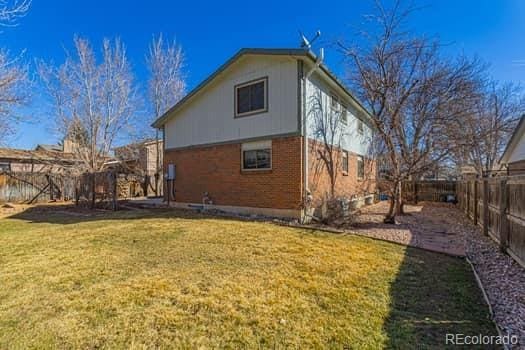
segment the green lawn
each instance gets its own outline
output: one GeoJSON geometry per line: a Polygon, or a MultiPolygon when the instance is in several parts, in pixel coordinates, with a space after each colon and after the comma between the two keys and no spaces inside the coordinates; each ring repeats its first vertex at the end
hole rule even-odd
{"type": "Polygon", "coordinates": [[[444,348],[445,333],[496,334],[487,310],[468,264],[460,259],[364,238],[282,227],[271,224],[219,219],[174,211],[129,211],[84,217],[37,210],[0,220],[0,348],[327,348],[371,349],[386,348],[444,348]]]}

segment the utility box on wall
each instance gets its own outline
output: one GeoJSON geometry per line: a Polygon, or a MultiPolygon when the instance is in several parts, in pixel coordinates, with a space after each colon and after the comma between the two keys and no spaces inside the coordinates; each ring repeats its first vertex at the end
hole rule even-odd
{"type": "Polygon", "coordinates": [[[168,170],[166,175],[166,179],[169,180],[175,180],[176,174],[176,168],[175,164],[170,163],[169,165],[168,163],[168,170]]]}

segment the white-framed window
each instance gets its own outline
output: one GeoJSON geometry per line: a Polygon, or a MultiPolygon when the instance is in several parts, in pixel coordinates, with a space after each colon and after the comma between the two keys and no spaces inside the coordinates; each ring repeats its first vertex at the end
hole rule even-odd
{"type": "Polygon", "coordinates": [[[234,100],[235,117],[241,117],[266,112],[268,109],[268,77],[264,77],[237,85],[234,88],[234,100]]]}
{"type": "Polygon", "coordinates": [[[361,156],[357,156],[357,175],[358,179],[363,179],[365,170],[364,167],[364,158],[361,156]]]}
{"type": "Polygon", "coordinates": [[[348,153],[347,151],[343,151],[342,154],[342,170],[344,175],[348,175],[349,166],[349,162],[348,153]]]}
{"type": "Polygon", "coordinates": [[[334,111],[339,111],[340,106],[339,101],[339,99],[337,95],[333,93],[330,96],[330,108],[334,111]]]}
{"type": "Polygon", "coordinates": [[[255,142],[243,143],[241,149],[241,168],[243,171],[260,170],[272,170],[272,149],[271,140],[266,141],[261,141],[255,142]]]}
{"type": "Polygon", "coordinates": [[[345,105],[341,105],[341,121],[346,125],[348,121],[348,110],[346,106],[345,105]]]}
{"type": "Polygon", "coordinates": [[[363,135],[364,131],[364,126],[362,120],[358,118],[357,121],[357,130],[358,134],[363,135]]]}

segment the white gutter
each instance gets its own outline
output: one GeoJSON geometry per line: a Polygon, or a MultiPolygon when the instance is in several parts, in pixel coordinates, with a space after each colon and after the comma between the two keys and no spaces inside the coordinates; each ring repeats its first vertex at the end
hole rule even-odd
{"type": "MultiPolygon", "coordinates": [[[[308,79],[321,65],[323,61],[324,57],[324,49],[321,47],[319,56],[318,56],[314,65],[302,79],[302,119],[303,151],[303,162],[304,166],[303,177],[303,204],[305,204],[307,200],[309,193],[309,158],[308,135],[307,120],[306,97],[306,84],[308,79]]],[[[308,215],[306,206],[305,205],[303,216],[304,221],[308,215]]]]}

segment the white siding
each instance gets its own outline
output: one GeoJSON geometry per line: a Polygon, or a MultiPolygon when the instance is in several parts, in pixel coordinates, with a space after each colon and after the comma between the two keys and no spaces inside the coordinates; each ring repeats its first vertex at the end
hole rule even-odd
{"type": "Polygon", "coordinates": [[[315,116],[311,113],[312,105],[311,101],[320,91],[323,107],[327,112],[330,108],[330,102],[331,94],[335,93],[343,104],[347,107],[347,125],[341,124],[344,129],[342,136],[341,145],[343,149],[361,155],[369,155],[372,135],[372,129],[365,123],[363,123],[363,134],[358,133],[358,120],[357,116],[359,112],[355,106],[354,102],[344,98],[344,94],[337,93],[338,89],[334,86],[329,86],[326,81],[322,79],[315,73],[309,77],[306,83],[306,109],[308,136],[315,139],[315,116]]]}
{"type": "Polygon", "coordinates": [[[509,163],[525,160],[525,134],[522,134],[516,146],[511,154],[509,158],[509,163]]]}
{"type": "Polygon", "coordinates": [[[224,71],[189,101],[165,124],[166,149],[260,137],[298,132],[297,89],[297,60],[287,56],[264,56],[248,55],[241,58],[224,71]],[[268,77],[268,112],[238,118],[234,118],[234,85],[263,77],[268,77]]]}

